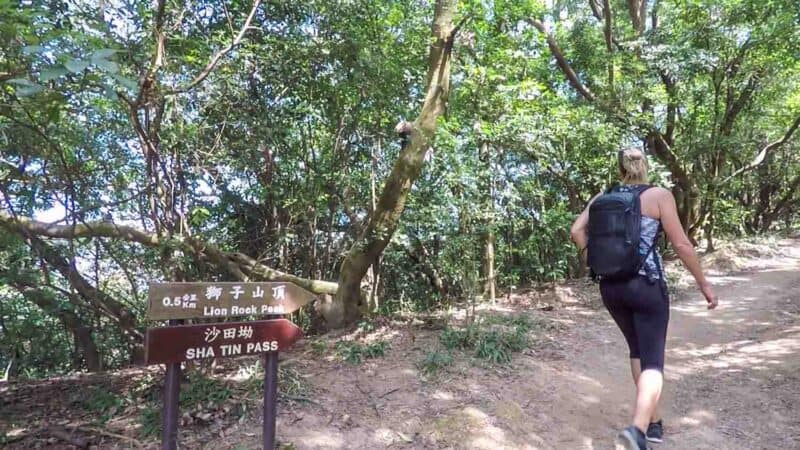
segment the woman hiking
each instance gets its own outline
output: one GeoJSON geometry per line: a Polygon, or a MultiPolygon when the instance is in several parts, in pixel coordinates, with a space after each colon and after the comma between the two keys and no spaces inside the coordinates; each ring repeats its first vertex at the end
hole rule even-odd
{"type": "Polygon", "coordinates": [[[634,148],[618,152],[618,165],[622,184],[594,197],[572,225],[571,237],[589,263],[593,278],[599,279],[601,296],[605,306],[625,337],[630,353],[630,366],[637,392],[632,424],[619,433],[617,444],[628,450],[642,450],[647,448],[647,441],[662,442],[662,423],[657,407],[662,388],[666,333],[669,317],[669,302],[665,278],[656,244],[662,228],[679,257],[694,277],[708,304],[708,309],[714,309],[719,302],[701,268],[693,247],[686,235],[679,219],[675,199],[668,189],[648,186],[648,164],[645,154],[639,149],[634,148]]]}

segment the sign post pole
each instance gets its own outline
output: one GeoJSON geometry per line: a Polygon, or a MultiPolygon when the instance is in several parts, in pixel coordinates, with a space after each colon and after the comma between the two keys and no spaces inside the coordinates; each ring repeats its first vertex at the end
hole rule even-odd
{"type": "Polygon", "coordinates": [[[264,381],[263,412],[263,448],[266,450],[271,450],[275,448],[275,436],[277,412],[277,404],[278,400],[277,396],[278,374],[278,351],[264,354],[264,370],[265,368],[264,381]]]}
{"type": "Polygon", "coordinates": [[[168,326],[147,329],[145,344],[145,364],[166,364],[162,419],[162,450],[178,450],[177,435],[179,415],[179,401],[182,361],[264,354],[264,369],[263,440],[265,449],[274,449],[277,416],[278,352],[288,347],[302,337],[302,330],[290,321],[279,317],[291,313],[314,299],[314,294],[291,283],[275,282],[218,282],[213,283],[181,282],[177,283],[150,283],[148,291],[148,320],[168,320],[168,326]],[[207,323],[182,325],[183,319],[204,318],[228,318],[257,315],[268,316],[267,320],[207,323]]]}
{"type": "MultiPolygon", "coordinates": [[[[164,391],[164,405],[162,411],[162,450],[177,450],[177,435],[179,411],[180,380],[181,378],[181,362],[166,364],[166,369],[164,391]]],[[[170,320],[168,325],[177,325],[183,322],[182,320],[170,320]]]]}

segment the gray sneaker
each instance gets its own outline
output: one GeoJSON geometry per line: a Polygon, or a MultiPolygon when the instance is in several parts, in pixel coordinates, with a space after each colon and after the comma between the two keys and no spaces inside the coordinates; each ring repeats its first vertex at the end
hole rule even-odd
{"type": "Polygon", "coordinates": [[[616,445],[616,449],[631,450],[647,450],[646,437],[645,433],[632,425],[621,431],[617,438],[616,445]]]}
{"type": "Polygon", "coordinates": [[[662,420],[658,420],[660,421],[650,423],[647,430],[646,435],[647,441],[658,443],[663,443],[663,424],[662,420]]]}

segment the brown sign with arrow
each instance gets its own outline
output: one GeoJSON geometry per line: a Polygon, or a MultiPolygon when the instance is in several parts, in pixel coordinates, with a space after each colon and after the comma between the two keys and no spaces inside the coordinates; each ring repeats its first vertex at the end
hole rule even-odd
{"type": "Polygon", "coordinates": [[[181,282],[171,283],[151,283],[149,286],[147,318],[155,320],[202,318],[219,318],[255,315],[282,315],[291,313],[315,299],[314,294],[292,283],[274,282],[221,282],[217,283],[181,282]]]}
{"type": "Polygon", "coordinates": [[[287,319],[273,319],[269,320],[188,325],[153,328],[147,330],[145,348],[145,365],[162,364],[201,359],[254,355],[283,350],[302,337],[302,330],[287,319]]]}

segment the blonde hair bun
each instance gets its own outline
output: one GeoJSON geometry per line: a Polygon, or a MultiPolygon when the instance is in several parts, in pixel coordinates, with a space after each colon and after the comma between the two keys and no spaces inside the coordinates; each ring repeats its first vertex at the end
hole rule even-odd
{"type": "Polygon", "coordinates": [[[619,156],[619,168],[623,183],[632,184],[645,184],[649,182],[648,170],[649,168],[646,156],[642,150],[638,148],[630,148],[620,152],[619,156]]]}
{"type": "Polygon", "coordinates": [[[638,149],[634,150],[626,150],[624,156],[632,160],[639,161],[637,160],[642,160],[644,157],[643,153],[639,150],[638,149]]]}

